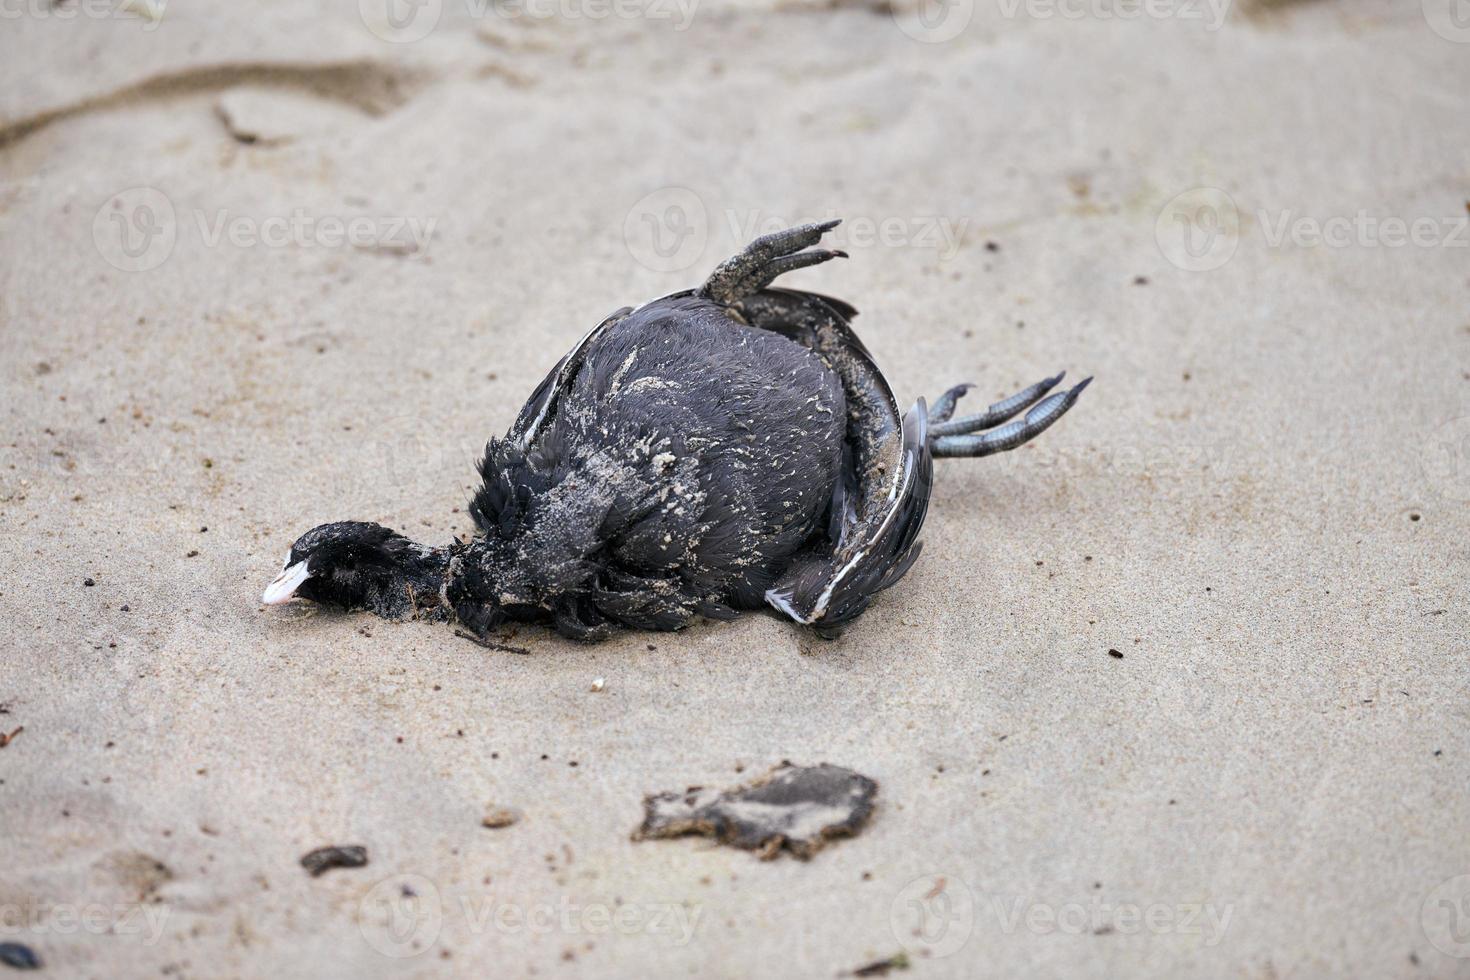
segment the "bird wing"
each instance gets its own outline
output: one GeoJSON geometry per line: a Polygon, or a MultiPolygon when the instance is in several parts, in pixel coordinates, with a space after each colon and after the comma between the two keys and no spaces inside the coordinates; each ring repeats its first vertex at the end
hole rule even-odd
{"type": "Polygon", "coordinates": [[[520,448],[525,449],[532,443],[540,429],[552,412],[558,396],[581,365],[587,350],[599,336],[633,312],[633,307],[624,307],[614,312],[586,334],[557,364],[532,393],[507,435],[507,439],[520,448]]]}
{"type": "Polygon", "coordinates": [[[795,290],[764,289],[737,302],[732,309],[754,327],[775,331],[819,353],[841,379],[849,408],[846,471],[834,488],[828,535],[797,557],[766,595],[767,602],[796,621],[833,636],[866,609],[874,595],[898,581],[920,553],[918,538],[926,512],[932,483],[932,462],[927,433],[927,410],[922,400],[903,415],[888,382],[847,321],[857,311],[841,301],[795,290]]]}

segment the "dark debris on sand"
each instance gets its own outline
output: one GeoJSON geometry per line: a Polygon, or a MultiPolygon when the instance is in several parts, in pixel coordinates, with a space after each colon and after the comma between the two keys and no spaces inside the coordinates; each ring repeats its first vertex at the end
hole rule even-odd
{"type": "Polygon", "coordinates": [[[906,953],[900,952],[890,957],[867,964],[851,971],[848,975],[855,977],[878,977],[887,976],[892,970],[906,970],[910,968],[910,961],[906,953]]]}
{"type": "Polygon", "coordinates": [[[759,779],[730,791],[691,787],[683,793],[664,793],[647,796],[644,801],[644,823],[633,833],[634,841],[698,834],[712,837],[721,843],[758,852],[762,861],[776,858],[784,848],[800,859],[808,859],[834,838],[852,836],[862,830],[873,811],[878,786],[875,781],[846,768],[824,764],[805,768],[784,762],[759,779]]]}
{"type": "Polygon", "coordinates": [[[13,942],[0,943],[0,964],[18,970],[35,970],[41,968],[41,961],[32,949],[22,944],[13,942]]]}
{"type": "Polygon", "coordinates": [[[327,846],[311,851],[300,859],[300,863],[313,877],[317,877],[329,870],[340,868],[353,868],[366,866],[368,862],[366,847],[355,846],[327,846]]]}

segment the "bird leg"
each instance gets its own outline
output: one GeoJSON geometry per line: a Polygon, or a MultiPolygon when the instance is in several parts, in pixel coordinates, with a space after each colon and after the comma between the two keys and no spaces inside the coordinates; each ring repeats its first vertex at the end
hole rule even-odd
{"type": "Polygon", "coordinates": [[[1035,404],[1023,418],[983,432],[975,430],[1009,419],[1062,379],[1059,375],[1031,387],[993,406],[986,412],[933,426],[930,431],[930,446],[934,457],[981,457],[1019,447],[1041,433],[1068,411],[1091,381],[1090,377],[1068,390],[1051,394],[1035,404]]]}
{"type": "Polygon", "coordinates": [[[949,409],[935,422],[938,411],[931,415],[930,436],[935,437],[963,434],[999,425],[1034,404],[1061,381],[1066,372],[1062,372],[1052,377],[1045,379],[992,405],[984,412],[951,419],[955,403],[971,385],[954,387],[940,397],[935,407],[949,409]]]}
{"type": "Polygon", "coordinates": [[[803,252],[805,248],[818,242],[822,235],[839,224],[839,219],[825,222],[809,224],[765,235],[754,240],[740,253],[722,262],[697,292],[724,305],[731,305],[767,286],[783,273],[846,256],[842,251],[819,249],[803,252]]]}

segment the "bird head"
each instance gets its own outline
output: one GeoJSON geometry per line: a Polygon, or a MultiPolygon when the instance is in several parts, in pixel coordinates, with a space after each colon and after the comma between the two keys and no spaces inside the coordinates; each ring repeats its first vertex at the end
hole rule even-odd
{"type": "Polygon", "coordinates": [[[266,588],[261,601],[268,605],[281,604],[298,597],[347,610],[368,609],[383,615],[400,615],[414,604],[412,585],[427,586],[422,576],[431,562],[432,551],[387,528],[373,523],[348,521],[321,525],[303,534],[293,545],[279,576],[266,588]]]}

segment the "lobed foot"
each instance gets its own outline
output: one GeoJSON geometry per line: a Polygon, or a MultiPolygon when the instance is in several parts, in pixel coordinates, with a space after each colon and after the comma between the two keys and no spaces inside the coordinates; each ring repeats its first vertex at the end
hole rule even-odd
{"type": "MultiPolygon", "coordinates": [[[[950,419],[954,406],[951,402],[940,424],[931,425],[930,431],[931,437],[938,437],[962,434],[990,428],[1008,420],[1038,401],[1064,378],[1066,372],[1060,372],[992,405],[984,412],[950,419]]],[[[965,385],[949,390],[940,400],[941,404],[953,394],[958,391],[955,401],[971,386],[965,385]]]]}
{"type": "Polygon", "coordinates": [[[1031,440],[1053,424],[1073,406],[1093,378],[1085,379],[1069,390],[1058,392],[1036,401],[1062,379],[1061,374],[1036,384],[994,405],[986,412],[931,426],[930,433],[932,454],[936,457],[981,457],[1016,448],[1031,440]],[[1008,419],[1034,403],[1024,418],[982,432],[975,431],[1008,419]]]}
{"type": "Polygon", "coordinates": [[[820,249],[801,251],[818,242],[822,236],[840,223],[838,219],[825,222],[809,224],[765,235],[753,241],[740,253],[722,262],[700,288],[699,292],[720,303],[729,305],[763,289],[784,273],[847,255],[842,251],[820,249]]]}

